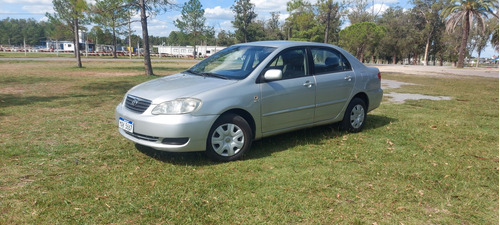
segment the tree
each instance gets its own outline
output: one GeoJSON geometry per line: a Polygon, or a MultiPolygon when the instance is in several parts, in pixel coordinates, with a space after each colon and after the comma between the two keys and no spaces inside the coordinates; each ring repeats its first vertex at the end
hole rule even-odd
{"type": "Polygon", "coordinates": [[[54,15],[46,14],[50,21],[55,23],[64,24],[67,28],[67,29],[71,30],[74,36],[74,50],[77,61],[77,67],[81,68],[82,66],[80,55],[79,38],[80,20],[84,20],[85,18],[84,12],[86,12],[88,8],[87,2],[84,0],[53,0],[54,15]]]}
{"type": "Polygon", "coordinates": [[[365,22],[375,22],[375,20],[376,16],[374,11],[373,10],[371,14],[367,9],[368,7],[368,0],[353,0],[352,2],[354,6],[353,6],[347,16],[352,25],[353,24],[365,22]]]}
{"type": "Polygon", "coordinates": [[[406,45],[405,40],[410,36],[408,23],[407,18],[407,13],[400,7],[387,9],[378,21],[380,25],[385,27],[387,31],[380,43],[383,54],[390,60],[392,61],[392,64],[397,64],[398,60],[402,57],[402,53],[406,45]]]}
{"type": "Polygon", "coordinates": [[[428,57],[431,45],[432,39],[436,32],[438,32],[444,26],[439,12],[443,7],[443,0],[413,0],[414,7],[415,11],[419,13],[423,17],[425,21],[425,26],[423,30],[422,30],[425,41],[424,66],[427,66],[428,62],[428,57]]]}
{"type": "Polygon", "coordinates": [[[171,31],[169,35],[168,39],[171,45],[175,45],[180,46],[188,45],[189,43],[189,42],[188,38],[186,34],[179,31],[171,31]]]}
{"type": "Polygon", "coordinates": [[[403,51],[403,55],[407,57],[408,64],[418,65],[421,59],[421,55],[425,52],[426,35],[424,31],[426,25],[425,18],[413,7],[406,15],[403,19],[404,19],[407,24],[411,24],[413,25],[408,27],[408,34],[411,34],[403,40],[404,47],[403,51]]]}
{"type": "Polygon", "coordinates": [[[344,29],[340,33],[340,46],[344,48],[352,53],[362,62],[364,63],[365,55],[370,53],[373,55],[374,50],[386,32],[384,26],[379,26],[374,23],[370,22],[361,22],[363,23],[354,24],[344,29]]]}
{"type": "Polygon", "coordinates": [[[95,4],[92,8],[93,16],[92,21],[106,28],[110,28],[112,31],[113,57],[117,58],[116,52],[117,44],[117,32],[119,33],[120,28],[127,24],[128,17],[127,13],[129,9],[130,5],[124,0],[97,0],[95,4]]]}
{"type": "Polygon", "coordinates": [[[71,40],[73,35],[71,30],[66,28],[68,27],[60,21],[49,21],[51,22],[47,22],[47,27],[45,31],[45,33],[48,39],[59,41],[57,40],[71,40]]]}
{"type": "Polygon", "coordinates": [[[140,0],[137,2],[132,2],[132,5],[136,6],[140,13],[140,18],[142,30],[142,38],[144,49],[144,55],[145,75],[154,75],[153,70],[151,63],[150,50],[148,30],[147,23],[147,17],[159,12],[168,10],[174,5],[168,0],[140,0]]]}
{"type": "Polygon", "coordinates": [[[473,50],[476,50],[478,55],[477,56],[476,67],[479,67],[480,57],[481,57],[481,53],[484,49],[486,46],[489,40],[494,28],[490,27],[493,24],[489,21],[493,20],[491,19],[485,23],[485,28],[482,32],[477,29],[474,29],[471,36],[471,40],[473,48],[473,50]]]}
{"type": "Polygon", "coordinates": [[[495,49],[498,53],[499,49],[499,22],[498,18],[493,18],[489,21],[490,27],[491,28],[493,28],[492,33],[492,35],[490,43],[495,49]]]}
{"type": "Polygon", "coordinates": [[[338,34],[341,23],[340,17],[340,13],[341,7],[338,2],[334,3],[333,4],[333,0],[318,0],[318,12],[319,20],[321,24],[325,24],[324,35],[324,43],[329,43],[332,35],[330,34],[338,34]]]}
{"type": "Polygon", "coordinates": [[[267,40],[268,34],[267,32],[266,34],[266,25],[265,21],[261,20],[257,20],[257,21],[251,23],[248,28],[248,40],[249,42],[256,41],[260,41],[267,40]]]}
{"type": "Polygon", "coordinates": [[[258,15],[254,12],[255,6],[253,3],[250,3],[250,0],[236,0],[234,4],[230,7],[235,14],[235,18],[232,22],[233,26],[237,29],[236,34],[238,41],[243,42],[248,42],[249,30],[250,25],[257,16],[258,15]]]}
{"type": "Polygon", "coordinates": [[[271,40],[283,40],[284,37],[282,31],[281,33],[279,18],[280,18],[280,14],[277,12],[271,12],[271,18],[266,22],[265,27],[266,35],[266,39],[271,40]]]}
{"type": "Polygon", "coordinates": [[[292,0],[287,3],[287,10],[290,15],[286,20],[287,35],[289,40],[307,41],[318,42],[323,42],[324,34],[324,28],[315,20],[316,16],[315,9],[312,4],[304,0],[292,0]]]}
{"type": "Polygon", "coordinates": [[[444,34],[442,37],[441,42],[443,43],[443,47],[439,53],[439,55],[442,55],[443,61],[447,61],[451,62],[453,66],[457,66],[458,57],[460,49],[460,45],[462,34],[461,30],[460,32],[458,29],[450,32],[444,32],[444,34]]]}
{"type": "Polygon", "coordinates": [[[3,32],[0,32],[0,43],[12,45],[22,45],[25,43],[28,45],[35,45],[40,43],[40,41],[46,38],[46,34],[51,28],[48,23],[44,22],[38,22],[33,19],[15,19],[7,18],[0,21],[0,30],[3,32]]]}
{"type": "Polygon", "coordinates": [[[498,9],[498,3],[490,0],[452,0],[450,5],[443,10],[442,14],[447,20],[446,25],[446,29],[448,32],[452,31],[460,24],[462,27],[462,34],[459,53],[457,68],[464,68],[464,62],[465,56],[468,40],[470,33],[471,27],[477,24],[481,30],[484,30],[484,22],[485,18],[488,18],[488,15],[492,15],[498,18],[498,17],[493,11],[494,8],[498,9]]]}
{"type": "Polygon", "coordinates": [[[113,34],[107,30],[103,30],[100,26],[93,26],[90,31],[88,35],[88,37],[91,41],[92,39],[96,45],[100,43],[113,43],[113,34]]]}
{"type": "Polygon", "coordinates": [[[230,46],[236,43],[236,41],[235,34],[230,32],[226,32],[225,30],[222,30],[218,33],[217,38],[217,45],[222,46],[230,46]]]}
{"type": "Polygon", "coordinates": [[[184,3],[181,13],[181,18],[176,20],[174,23],[176,27],[180,29],[181,32],[186,34],[190,36],[194,47],[193,57],[197,58],[196,45],[197,38],[201,37],[206,30],[205,23],[206,19],[204,16],[204,11],[201,4],[199,0],[189,0],[189,2],[184,3]]]}

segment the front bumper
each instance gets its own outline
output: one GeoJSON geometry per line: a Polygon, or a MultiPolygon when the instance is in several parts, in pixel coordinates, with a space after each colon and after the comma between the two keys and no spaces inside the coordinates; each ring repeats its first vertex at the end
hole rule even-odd
{"type": "Polygon", "coordinates": [[[133,122],[134,128],[133,133],[129,133],[122,129],[118,128],[121,135],[130,140],[138,144],[150,147],[159,150],[173,152],[181,152],[202,151],[206,149],[206,142],[210,128],[217,118],[217,115],[197,116],[192,116],[191,114],[173,115],[154,115],[150,114],[149,110],[141,114],[136,113],[128,110],[120,104],[116,107],[115,120],[118,125],[119,117],[133,122]]]}

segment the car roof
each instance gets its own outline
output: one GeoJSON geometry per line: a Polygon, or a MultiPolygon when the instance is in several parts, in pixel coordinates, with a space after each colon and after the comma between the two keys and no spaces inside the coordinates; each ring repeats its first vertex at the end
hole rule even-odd
{"type": "Polygon", "coordinates": [[[288,41],[278,40],[276,41],[261,41],[238,44],[236,45],[240,46],[244,45],[257,46],[262,46],[279,48],[283,48],[301,46],[317,46],[332,47],[336,47],[336,46],[329,44],[311,42],[299,41],[288,41]]]}

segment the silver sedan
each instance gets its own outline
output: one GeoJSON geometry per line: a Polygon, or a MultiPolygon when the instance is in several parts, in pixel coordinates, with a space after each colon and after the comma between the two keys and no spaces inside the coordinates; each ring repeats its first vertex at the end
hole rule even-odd
{"type": "Polygon", "coordinates": [[[349,53],[339,47],[327,44],[284,41],[266,41],[240,44],[229,47],[200,62],[188,70],[177,74],[153,80],[137,85],[127,92],[123,101],[116,108],[115,117],[122,135],[133,142],[159,150],[175,152],[205,151],[210,158],[219,161],[230,161],[239,159],[251,146],[253,140],[299,129],[338,122],[343,129],[352,132],[359,132],[365,124],[367,113],[380,105],[383,94],[379,69],[365,66],[349,53]]]}

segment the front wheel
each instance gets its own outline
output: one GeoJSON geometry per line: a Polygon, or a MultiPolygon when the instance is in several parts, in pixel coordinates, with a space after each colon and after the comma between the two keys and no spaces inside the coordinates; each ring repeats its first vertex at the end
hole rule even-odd
{"type": "Polygon", "coordinates": [[[341,128],[346,131],[355,133],[361,131],[364,126],[367,112],[366,108],[366,104],[362,99],[358,98],[353,98],[355,99],[352,99],[348,106],[344,115],[343,121],[341,123],[341,128]]]}
{"type": "Polygon", "coordinates": [[[206,154],[212,159],[216,161],[221,161],[225,162],[237,160],[251,147],[252,139],[252,131],[247,121],[243,118],[235,114],[226,114],[217,119],[211,128],[207,139],[206,154]]]}

